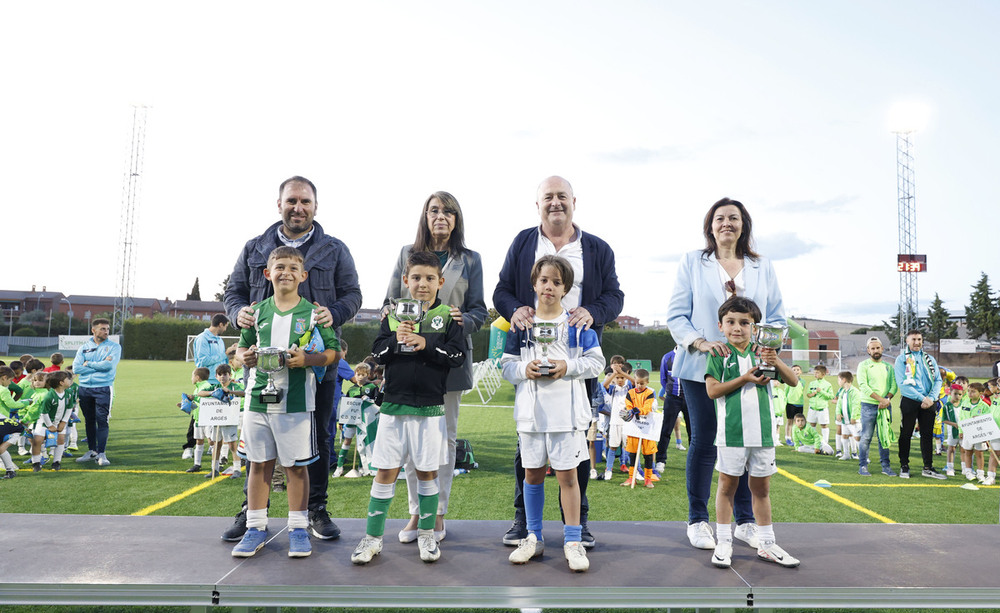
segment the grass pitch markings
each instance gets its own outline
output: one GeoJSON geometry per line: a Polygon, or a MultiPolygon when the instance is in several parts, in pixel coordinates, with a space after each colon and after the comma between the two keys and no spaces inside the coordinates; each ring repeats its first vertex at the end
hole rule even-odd
{"type": "MultiPolygon", "coordinates": [[[[189,496],[230,477],[227,475],[220,475],[220,476],[200,484],[181,493],[153,505],[144,508],[132,514],[132,516],[145,516],[171,505],[189,496]]],[[[132,471],[136,473],[141,471],[132,471]]]]}
{"type": "MultiPolygon", "coordinates": [[[[889,488],[957,488],[961,489],[961,484],[957,485],[932,483],[922,484],[898,483],[899,484],[881,483],[831,483],[831,487],[860,487],[889,488]]],[[[1000,486],[986,486],[978,483],[968,482],[972,483],[981,489],[1000,488],[1000,486]]]]}
{"type": "Polygon", "coordinates": [[[829,491],[825,488],[821,488],[809,483],[784,469],[778,468],[778,473],[798,484],[807,487],[844,505],[854,510],[858,511],[884,523],[891,524],[897,523],[896,521],[877,513],[850,500],[829,491]]]}

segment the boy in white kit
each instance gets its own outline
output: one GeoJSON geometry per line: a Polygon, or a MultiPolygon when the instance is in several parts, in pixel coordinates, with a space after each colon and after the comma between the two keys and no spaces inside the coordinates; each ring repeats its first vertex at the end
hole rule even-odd
{"type": "Polygon", "coordinates": [[[523,564],[543,553],[542,524],[545,469],[547,461],[556,473],[564,517],[564,554],[572,571],[583,572],[590,566],[581,542],[580,489],[576,474],[577,467],[587,456],[586,435],[591,419],[591,411],[584,380],[600,375],[605,363],[596,333],[591,330],[567,325],[568,315],[560,301],[573,282],[574,274],[571,265],[561,257],[549,255],[538,259],[532,269],[530,279],[538,300],[534,322],[555,324],[558,331],[556,341],[548,345],[547,356],[553,365],[548,374],[543,374],[541,352],[530,336],[531,330],[511,330],[501,363],[504,377],[516,386],[514,413],[525,474],[524,499],[528,535],[508,557],[513,564],[523,564]]]}

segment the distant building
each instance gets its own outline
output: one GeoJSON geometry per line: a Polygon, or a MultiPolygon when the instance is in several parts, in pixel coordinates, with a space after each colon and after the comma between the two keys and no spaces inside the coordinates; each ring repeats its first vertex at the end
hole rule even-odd
{"type": "Polygon", "coordinates": [[[379,323],[381,319],[381,309],[360,308],[354,318],[352,323],[360,325],[374,323],[379,323]]]}
{"type": "Polygon", "coordinates": [[[204,321],[210,321],[215,314],[222,313],[226,313],[224,302],[213,301],[179,300],[170,303],[165,313],[169,316],[186,319],[200,319],[204,321]]]}
{"type": "Polygon", "coordinates": [[[643,329],[638,318],[626,315],[621,315],[615,319],[620,328],[624,330],[637,331],[641,332],[643,329]]]}

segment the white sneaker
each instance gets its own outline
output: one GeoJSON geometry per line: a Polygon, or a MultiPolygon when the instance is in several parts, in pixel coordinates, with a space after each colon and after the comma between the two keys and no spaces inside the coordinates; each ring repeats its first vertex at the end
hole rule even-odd
{"type": "Polygon", "coordinates": [[[529,532],[527,537],[521,540],[517,547],[508,557],[509,561],[514,564],[526,564],[531,558],[541,556],[544,550],[544,541],[539,541],[535,535],[529,532]]]}
{"type": "Polygon", "coordinates": [[[585,549],[581,542],[573,542],[564,544],[564,553],[565,557],[568,562],[569,568],[575,572],[583,572],[589,570],[589,561],[586,555],[585,549]]]}
{"type": "Polygon", "coordinates": [[[975,476],[974,472],[970,470],[966,470],[963,474],[969,481],[975,480],[975,476]]]}
{"type": "Polygon", "coordinates": [[[110,465],[110,461],[107,458],[105,453],[99,453],[97,459],[97,464],[101,467],[110,465]]]}
{"type": "Polygon", "coordinates": [[[730,568],[733,549],[731,541],[719,541],[714,550],[714,553],[712,559],[712,564],[719,568],[730,568]]]}
{"type": "Polygon", "coordinates": [[[741,540],[751,547],[755,548],[759,548],[759,541],[757,525],[751,522],[749,522],[737,526],[733,533],[734,538],[741,540]]]}
{"type": "Polygon", "coordinates": [[[696,548],[709,550],[710,549],[714,550],[716,546],[713,530],[707,522],[698,522],[693,524],[689,524],[687,528],[687,534],[690,544],[696,548]]]}
{"type": "Polygon", "coordinates": [[[183,450],[181,458],[186,460],[187,459],[193,459],[193,449],[191,448],[187,448],[183,450]]]}
{"type": "Polygon", "coordinates": [[[949,468],[947,469],[946,470],[946,475],[950,477],[955,476],[955,472],[953,468],[949,468]]]}
{"type": "Polygon", "coordinates": [[[662,475],[662,474],[665,470],[665,463],[663,462],[657,462],[655,466],[655,470],[662,475]]]}
{"type": "Polygon", "coordinates": [[[592,480],[596,480],[597,478],[597,473],[596,469],[591,468],[589,475],[589,479],[592,480]]]}
{"type": "Polygon", "coordinates": [[[432,530],[418,530],[418,544],[420,559],[425,562],[430,563],[439,560],[441,553],[438,542],[434,535],[434,531],[432,530]]]}
{"type": "Polygon", "coordinates": [[[84,462],[93,461],[98,458],[98,454],[92,450],[88,450],[87,452],[80,457],[76,459],[76,462],[80,463],[84,462]]]}
{"type": "Polygon", "coordinates": [[[606,481],[610,481],[612,480],[613,472],[610,470],[606,470],[604,473],[604,480],[606,481]]]}
{"type": "Polygon", "coordinates": [[[372,560],[375,556],[380,554],[382,550],[383,542],[381,537],[374,537],[366,535],[360,542],[350,557],[353,564],[361,565],[366,564],[372,560]]]}
{"type": "Polygon", "coordinates": [[[772,544],[758,548],[757,554],[759,558],[778,564],[785,567],[797,567],[801,562],[790,555],[777,545],[773,543],[772,544]]]}
{"type": "Polygon", "coordinates": [[[995,477],[991,476],[987,476],[982,482],[981,480],[981,485],[988,486],[995,485],[995,477]]]}
{"type": "Polygon", "coordinates": [[[400,530],[398,534],[398,538],[400,543],[410,543],[416,540],[418,536],[418,530],[408,530],[404,529],[400,530]]]}
{"type": "Polygon", "coordinates": [[[331,477],[336,478],[340,477],[344,474],[344,470],[343,466],[339,465],[338,466],[331,475],[331,477]]]}
{"type": "Polygon", "coordinates": [[[686,450],[686,447],[681,443],[677,443],[676,446],[677,449],[682,451],[686,450]]]}

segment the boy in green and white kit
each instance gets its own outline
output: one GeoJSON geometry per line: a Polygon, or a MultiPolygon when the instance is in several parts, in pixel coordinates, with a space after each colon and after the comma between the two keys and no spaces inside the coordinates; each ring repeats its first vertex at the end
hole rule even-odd
{"type": "Polygon", "coordinates": [[[835,396],[832,386],[825,378],[828,371],[824,365],[820,364],[815,366],[813,372],[815,379],[809,383],[805,396],[808,400],[808,413],[806,417],[808,423],[819,431],[825,445],[829,440],[829,403],[835,396]]]}
{"type": "MultiPolygon", "coordinates": [[[[719,327],[727,341],[724,355],[709,355],[705,377],[707,396],[715,400],[718,424],[715,443],[718,449],[716,468],[719,472],[716,507],[718,543],[713,554],[712,564],[721,568],[731,567],[732,547],[731,523],[735,493],[741,476],[748,471],[759,542],[757,557],[787,567],[799,566],[799,561],[775,544],[769,493],[770,478],[776,471],[774,442],[776,437],[772,404],[771,380],[760,371],[758,359],[751,344],[753,328],[761,319],[760,309],[751,299],[734,295],[718,309],[719,327]]],[[[791,385],[798,383],[795,374],[778,356],[774,349],[763,348],[759,361],[774,366],[780,379],[791,385]]]]}
{"type": "Polygon", "coordinates": [[[831,446],[823,442],[821,435],[811,426],[806,421],[805,416],[800,413],[794,417],[794,424],[792,437],[795,451],[802,453],[828,455],[833,455],[834,451],[831,446]]]}
{"type": "Polygon", "coordinates": [[[792,433],[794,426],[794,419],[795,415],[803,413],[803,407],[805,390],[805,386],[802,377],[802,368],[798,365],[792,365],[793,372],[799,380],[796,386],[785,385],[785,415],[786,419],[785,424],[785,441],[786,445],[793,446],[792,433]]]}
{"type": "Polygon", "coordinates": [[[959,438],[959,415],[962,404],[964,387],[957,383],[950,386],[948,395],[941,402],[941,414],[943,441],[947,449],[946,464],[945,468],[946,476],[954,476],[954,457],[959,438]]]}
{"type": "Polygon", "coordinates": [[[264,275],[273,284],[274,294],[253,307],[255,321],[253,326],[242,330],[236,356],[250,369],[249,376],[252,385],[243,416],[242,439],[249,463],[248,486],[247,531],[231,553],[236,557],[250,557],[263,547],[267,539],[267,509],[271,478],[276,461],[284,468],[287,478],[289,547],[288,557],[306,557],[312,553],[307,530],[309,481],[306,466],[318,459],[316,443],[317,425],[314,421],[316,380],[313,366],[326,366],[332,363],[340,346],[334,329],[315,325],[316,307],[299,296],[298,287],[307,277],[302,253],[293,247],[281,246],[270,253],[264,275]],[[258,369],[258,348],[285,348],[284,367],[271,375],[279,394],[265,396],[261,393],[267,386],[269,374],[258,369]],[[321,335],[325,348],[321,353],[306,353],[299,345],[300,338],[310,332],[321,335]]]}
{"type": "Polygon", "coordinates": [[[216,386],[209,382],[210,372],[207,367],[196,367],[192,373],[191,382],[194,386],[193,393],[185,395],[192,405],[191,418],[195,425],[193,432],[195,443],[193,455],[193,465],[185,471],[191,473],[200,471],[202,462],[206,438],[208,438],[206,431],[209,429],[197,425],[200,414],[200,404],[201,398],[210,397],[216,386]]]}
{"type": "Polygon", "coordinates": [[[850,371],[843,371],[838,374],[839,388],[837,394],[836,422],[841,433],[843,454],[840,459],[858,459],[858,454],[861,431],[860,427],[861,411],[861,391],[853,385],[854,377],[850,371]]]}
{"type": "Polygon", "coordinates": [[[412,460],[418,479],[419,520],[417,541],[420,559],[428,563],[436,561],[441,554],[434,532],[438,506],[437,470],[445,461],[447,452],[444,401],[448,372],[464,362],[464,338],[456,311],[437,300],[437,294],[444,281],[441,261],[432,251],[411,252],[407,259],[403,279],[412,299],[420,302],[422,315],[418,321],[399,321],[391,311],[383,320],[372,350],[375,362],[385,365],[385,388],[371,464],[378,469],[372,484],[367,516],[366,534],[351,555],[352,564],[367,564],[382,551],[385,523],[400,469],[408,457],[412,460]]]}

